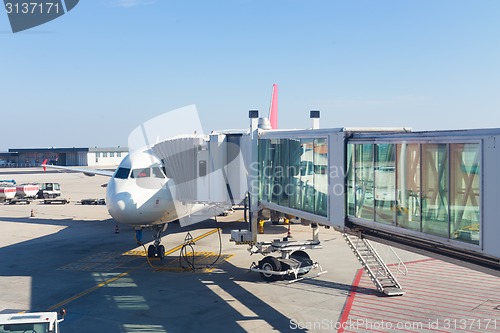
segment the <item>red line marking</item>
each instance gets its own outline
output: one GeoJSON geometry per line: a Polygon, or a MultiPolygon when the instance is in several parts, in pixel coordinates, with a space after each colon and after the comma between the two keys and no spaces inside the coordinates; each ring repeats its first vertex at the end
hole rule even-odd
{"type": "MultiPolygon", "coordinates": [[[[428,295],[430,291],[437,293],[442,297],[445,297],[451,300],[456,300],[461,303],[475,304],[478,302],[484,301],[484,299],[499,298],[496,294],[492,294],[492,290],[488,290],[480,294],[473,295],[463,293],[464,286],[468,286],[466,282],[461,288],[450,289],[445,283],[441,283],[442,287],[434,287],[429,284],[422,284],[416,285],[416,282],[422,281],[414,278],[405,282],[408,286],[408,284],[414,285],[415,289],[409,288],[403,288],[408,292],[407,293],[423,295],[428,295]],[[415,288],[418,287],[418,290],[415,288]]],[[[469,281],[468,283],[473,284],[473,281],[469,281]]]]}
{"type": "MultiPolygon", "coordinates": [[[[367,311],[363,309],[379,310],[382,312],[372,312],[373,314],[382,315],[382,316],[386,313],[400,314],[406,317],[412,317],[430,319],[425,317],[432,315],[439,317],[451,317],[455,316],[458,318],[485,319],[493,319],[491,314],[481,314],[475,311],[471,311],[470,308],[464,308],[461,310],[447,307],[442,304],[424,304],[428,307],[419,307],[405,308],[403,304],[396,304],[398,310],[408,310],[403,313],[399,313],[392,311],[388,311],[387,309],[393,310],[395,307],[385,306],[382,304],[378,304],[358,298],[355,305],[351,310],[351,312],[362,311],[367,311]],[[431,306],[439,307],[438,315],[429,311],[431,306]],[[365,303],[374,307],[364,305],[365,303]],[[452,310],[448,312],[446,309],[452,310]]],[[[406,299],[406,302],[411,302],[411,304],[423,304],[418,302],[416,302],[413,298],[410,300],[406,299]]]]}
{"type": "Polygon", "coordinates": [[[408,276],[415,274],[422,275],[429,275],[434,277],[432,278],[448,279],[447,282],[460,283],[461,281],[466,282],[473,280],[477,282],[492,284],[498,284],[498,277],[494,277],[484,276],[486,274],[474,274],[466,272],[454,271],[450,271],[445,268],[439,269],[429,269],[428,267],[424,267],[420,270],[413,270],[409,272],[408,276]],[[451,276],[454,279],[450,279],[451,276]]]}
{"type": "MultiPolygon", "coordinates": [[[[424,259],[419,259],[411,261],[404,262],[405,265],[411,265],[419,263],[435,261],[439,261],[438,259],[432,258],[426,258],[424,259]]],[[[386,265],[388,266],[396,266],[399,264],[397,263],[393,263],[391,264],[386,265]]]]}
{"type": "Polygon", "coordinates": [[[438,271],[442,272],[445,271],[463,275],[479,275],[491,278],[498,278],[498,277],[481,271],[472,269],[467,267],[460,266],[453,264],[441,261],[437,261],[437,262],[419,266],[425,268],[428,270],[438,271]]]}
{"type": "MultiPolygon", "coordinates": [[[[412,311],[398,312],[390,311],[395,309],[390,307],[372,306],[362,306],[357,304],[352,310],[352,312],[356,312],[360,311],[365,313],[369,313],[373,315],[378,316],[385,320],[405,320],[410,321],[409,318],[416,318],[412,321],[425,322],[429,321],[429,316],[433,314],[428,311],[426,312],[417,311],[416,309],[413,309],[413,313],[409,313],[412,311]]],[[[365,302],[359,301],[363,304],[365,302]]],[[[369,305],[375,305],[373,304],[368,304],[369,305]]]]}
{"type": "MultiPolygon", "coordinates": [[[[416,324],[421,324],[422,328],[427,331],[426,322],[406,320],[406,319],[400,321],[386,318],[382,317],[382,320],[379,316],[374,317],[369,315],[358,314],[357,317],[360,319],[368,319],[371,321],[365,320],[364,324],[371,324],[370,326],[374,326],[378,324],[382,324],[382,322],[386,323],[390,323],[394,326],[391,331],[397,330],[397,332],[404,331],[415,333],[417,331],[408,331],[408,329],[401,328],[397,327],[398,324],[411,323],[416,324]]],[[[370,327],[368,329],[365,325],[365,327],[356,327],[362,331],[360,332],[371,332],[375,331],[370,327]]],[[[436,331],[445,333],[449,333],[449,331],[433,330],[436,331]]],[[[355,319],[353,321],[356,325],[360,323],[355,319]]],[[[356,314],[354,312],[353,315],[356,318],[356,314]]],[[[387,330],[382,332],[387,333],[387,330]]],[[[360,324],[363,324],[362,320],[360,324]]],[[[386,326],[382,328],[387,328],[386,326]]],[[[414,325],[419,326],[421,325],[414,325]]]]}
{"type": "Polygon", "coordinates": [[[344,326],[347,321],[351,309],[353,304],[357,289],[363,273],[363,269],[359,269],[351,286],[351,289],[347,298],[342,314],[340,322],[340,327],[338,331],[338,333],[340,333],[344,332],[344,326]]]}

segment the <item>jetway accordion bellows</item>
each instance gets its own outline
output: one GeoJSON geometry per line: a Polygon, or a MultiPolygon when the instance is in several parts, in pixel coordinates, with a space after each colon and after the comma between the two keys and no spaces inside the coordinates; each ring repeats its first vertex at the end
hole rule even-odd
{"type": "Polygon", "coordinates": [[[172,179],[175,184],[175,194],[177,200],[188,202],[196,202],[199,198],[197,188],[197,179],[200,173],[198,160],[200,152],[207,149],[208,136],[198,135],[167,139],[156,144],[151,148],[157,156],[161,159],[165,169],[167,177],[172,179]]]}
{"type": "Polygon", "coordinates": [[[241,143],[241,135],[219,134],[203,135],[189,135],[165,140],[155,144],[152,148],[153,152],[160,158],[165,169],[166,176],[174,182],[169,182],[169,187],[174,199],[186,203],[197,203],[221,205],[234,204],[235,200],[239,202],[245,198],[246,188],[241,183],[246,181],[245,166],[240,155],[241,143]]]}

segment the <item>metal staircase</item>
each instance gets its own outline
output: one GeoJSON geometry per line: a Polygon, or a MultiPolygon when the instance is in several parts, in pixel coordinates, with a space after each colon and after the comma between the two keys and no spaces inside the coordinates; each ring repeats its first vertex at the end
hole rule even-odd
{"type": "Polygon", "coordinates": [[[400,284],[368,240],[364,238],[349,234],[343,233],[343,237],[347,243],[378,290],[383,293],[389,296],[399,296],[405,293],[400,284]]]}

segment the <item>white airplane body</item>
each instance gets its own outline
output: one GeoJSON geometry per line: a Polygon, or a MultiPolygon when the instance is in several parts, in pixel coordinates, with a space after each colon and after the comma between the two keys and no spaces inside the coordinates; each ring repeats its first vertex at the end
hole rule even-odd
{"type": "MultiPolygon", "coordinates": [[[[145,227],[152,226],[156,229],[155,243],[148,248],[148,256],[156,256],[163,258],[165,248],[161,244],[161,232],[166,229],[167,224],[192,215],[208,208],[206,204],[187,203],[176,200],[176,187],[173,179],[169,178],[165,175],[161,160],[147,147],[131,151],[123,159],[115,171],[95,170],[51,165],[47,165],[45,160],[42,166],[57,169],[81,172],[89,176],[98,175],[110,177],[106,189],[106,203],[108,212],[116,222],[129,225],[139,230],[145,227]]],[[[275,119],[271,124],[272,128],[276,128],[277,120],[277,86],[273,84],[273,92],[269,119],[275,119]]]]}

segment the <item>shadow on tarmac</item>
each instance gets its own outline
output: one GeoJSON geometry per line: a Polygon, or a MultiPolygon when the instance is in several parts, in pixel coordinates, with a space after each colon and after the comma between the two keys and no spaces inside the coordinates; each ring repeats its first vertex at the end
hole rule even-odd
{"type": "MultiPolygon", "coordinates": [[[[114,233],[114,220],[45,219],[41,218],[1,218],[2,221],[33,225],[56,225],[64,228],[49,235],[24,241],[0,248],[0,279],[17,277],[10,287],[16,289],[15,293],[29,293],[29,308],[17,307],[18,299],[2,299],[6,303],[13,304],[1,312],[44,311],[66,300],[64,306],[69,311],[65,321],[61,324],[64,332],[185,332],[194,331],[213,332],[223,330],[227,332],[240,332],[271,328],[280,331],[290,330],[290,319],[239,284],[242,281],[260,282],[258,274],[250,274],[228,262],[222,264],[224,274],[213,274],[155,272],[145,265],[145,258],[139,257],[111,270],[88,269],[86,258],[97,260],[110,254],[122,254],[136,246],[133,229],[123,228],[119,234],[114,233]],[[93,288],[101,282],[124,273],[120,279],[87,293],[85,291],[93,288]],[[74,263],[76,269],[60,269],[74,263]],[[27,279],[31,285],[17,284],[27,279]]],[[[186,232],[201,228],[215,227],[214,221],[207,221],[182,229],[176,222],[168,228],[163,243],[169,249],[168,235],[186,232]]],[[[235,225],[218,223],[227,234],[235,225]]]]}

